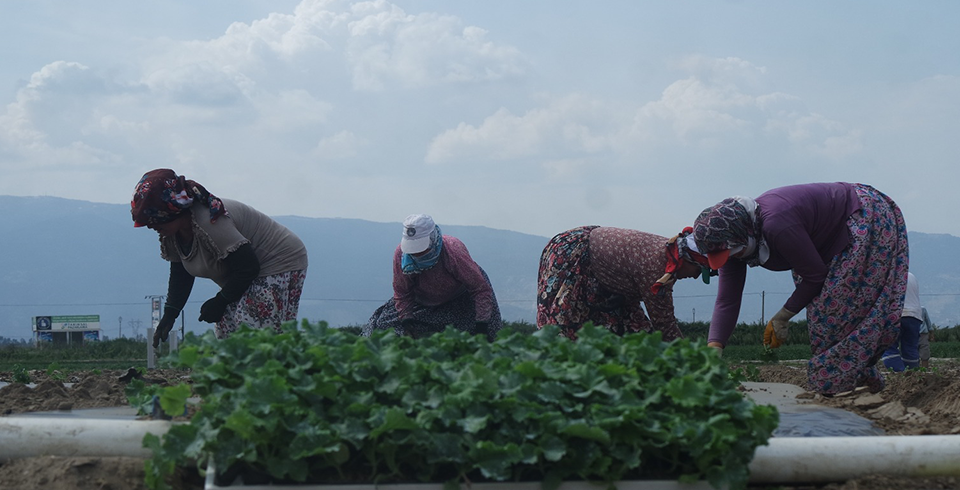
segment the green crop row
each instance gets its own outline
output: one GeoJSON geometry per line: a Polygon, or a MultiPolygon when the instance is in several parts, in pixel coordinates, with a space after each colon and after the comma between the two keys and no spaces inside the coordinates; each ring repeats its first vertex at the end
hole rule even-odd
{"type": "MultiPolygon", "coordinates": [[[[220,477],[240,473],[248,483],[295,483],[543,481],[549,490],[565,480],[619,481],[627,479],[668,478],[686,481],[705,479],[715,486],[744,487],[755,447],[766,443],[779,419],[775,407],[757,405],[742,396],[725,363],[703,342],[662,342],[659,334],[618,337],[601,328],[585,325],[575,343],[559,336],[556,326],[532,334],[506,328],[495,342],[454,330],[416,340],[381,331],[366,339],[347,331],[305,323],[278,336],[267,330],[242,330],[218,341],[210,332],[202,337],[189,336],[176,357],[176,367],[190,368],[193,393],[204,401],[188,424],[174,425],[162,440],[149,434],[144,442],[156,455],[147,465],[147,485],[159,489],[177,464],[213,461],[220,477]]],[[[168,414],[182,414],[187,395],[179,385],[156,393],[168,414]]]]}
{"type": "MultiPolygon", "coordinates": [[[[64,371],[99,369],[123,369],[146,365],[146,342],[123,338],[75,346],[47,346],[40,348],[29,345],[10,345],[0,346],[0,372],[10,372],[15,365],[29,370],[44,369],[55,363],[64,371]]],[[[742,323],[735,330],[724,353],[725,359],[765,361],[766,357],[762,344],[763,325],[742,323]]],[[[960,327],[939,328],[934,332],[931,347],[931,357],[948,358],[960,358],[960,327]]],[[[794,322],[787,345],[779,349],[778,358],[783,359],[806,359],[810,356],[805,322],[794,322]]],[[[705,322],[681,322],[680,327],[688,340],[706,339],[709,324],[705,322]]],[[[537,331],[536,325],[522,322],[505,322],[502,334],[509,332],[531,334],[537,331]]],[[[342,332],[360,335],[360,326],[340,327],[342,332]]]]}

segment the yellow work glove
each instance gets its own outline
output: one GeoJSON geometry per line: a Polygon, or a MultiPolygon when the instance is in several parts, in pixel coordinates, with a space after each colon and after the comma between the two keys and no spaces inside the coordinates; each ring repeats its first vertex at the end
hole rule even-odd
{"type": "Polygon", "coordinates": [[[710,347],[714,348],[717,352],[719,357],[722,357],[724,346],[723,344],[715,341],[711,342],[708,342],[708,347],[710,347]]]}
{"type": "Polygon", "coordinates": [[[774,331],[772,320],[767,323],[763,336],[763,344],[771,348],[778,348],[784,343],[779,340],[774,331]]]}
{"type": "Polygon", "coordinates": [[[772,348],[777,348],[786,343],[788,336],[789,320],[797,314],[782,307],[771,319],[766,326],[764,333],[764,344],[772,348]]]}

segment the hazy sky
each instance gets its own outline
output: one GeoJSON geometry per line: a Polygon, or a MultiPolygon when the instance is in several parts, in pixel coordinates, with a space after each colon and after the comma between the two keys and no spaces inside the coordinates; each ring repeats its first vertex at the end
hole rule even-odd
{"type": "Polygon", "coordinates": [[[599,223],[673,235],[714,202],[732,195],[756,196],[767,189],[797,183],[840,180],[870,183],[900,203],[910,230],[960,235],[960,28],[960,1],[712,1],[406,0],[373,2],[260,0],[39,2],[3,1],[0,14],[0,194],[57,196],[106,203],[128,203],[136,181],[147,170],[166,166],[204,184],[214,194],[244,201],[271,215],[356,218],[393,223],[412,213],[431,213],[440,224],[480,225],[548,236],[575,226],[599,223]]]}

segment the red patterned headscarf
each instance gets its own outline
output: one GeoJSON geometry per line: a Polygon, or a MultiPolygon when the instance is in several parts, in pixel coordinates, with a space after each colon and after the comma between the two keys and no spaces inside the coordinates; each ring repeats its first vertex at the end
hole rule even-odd
{"type": "Polygon", "coordinates": [[[711,274],[707,257],[701,254],[688,239],[693,231],[693,227],[685,227],[681,233],[668,240],[666,247],[667,262],[664,275],[650,288],[654,294],[661,295],[666,294],[666,289],[676,281],[675,274],[685,260],[701,266],[701,277],[707,285],[711,274]]]}
{"type": "Polygon", "coordinates": [[[131,212],[135,227],[168,223],[187,211],[197,199],[209,206],[211,218],[211,222],[215,222],[218,217],[228,215],[221,200],[207,191],[203,186],[192,180],[188,180],[183,176],[178,176],[172,169],[155,169],[144,174],[136,186],[131,203],[131,212]]]}

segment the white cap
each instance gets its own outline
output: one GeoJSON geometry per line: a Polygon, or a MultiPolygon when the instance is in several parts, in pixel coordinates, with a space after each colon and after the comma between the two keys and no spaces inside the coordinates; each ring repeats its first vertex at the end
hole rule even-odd
{"type": "Polygon", "coordinates": [[[414,254],[422,252],[429,248],[431,241],[431,236],[435,230],[436,226],[431,216],[423,214],[415,214],[407,217],[403,223],[404,228],[400,246],[402,252],[408,254],[414,254]]]}

